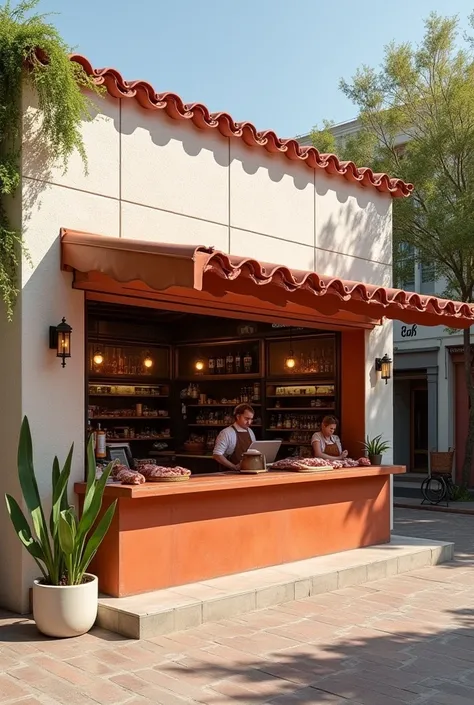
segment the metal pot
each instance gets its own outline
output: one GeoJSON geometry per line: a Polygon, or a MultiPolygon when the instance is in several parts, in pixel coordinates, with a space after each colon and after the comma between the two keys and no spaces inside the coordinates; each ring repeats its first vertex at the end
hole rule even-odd
{"type": "Polygon", "coordinates": [[[240,465],[240,472],[261,472],[266,470],[266,466],[265,457],[257,450],[251,449],[243,453],[242,459],[240,465]]]}

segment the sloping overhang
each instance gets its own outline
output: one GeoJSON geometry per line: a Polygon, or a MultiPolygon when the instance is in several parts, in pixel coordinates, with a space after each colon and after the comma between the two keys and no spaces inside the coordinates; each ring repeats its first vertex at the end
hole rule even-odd
{"type": "Polygon", "coordinates": [[[260,262],[251,258],[235,256],[203,246],[169,244],[100,236],[63,229],[61,233],[61,268],[75,273],[74,288],[145,299],[180,297],[196,300],[196,296],[206,303],[218,301],[230,304],[245,300],[250,304],[264,303],[267,310],[290,315],[300,312],[306,316],[333,317],[349,323],[367,326],[373,325],[384,317],[406,323],[430,326],[439,325],[456,328],[466,328],[474,323],[474,306],[390,288],[322,276],[314,272],[294,270],[284,266],[260,262]]]}

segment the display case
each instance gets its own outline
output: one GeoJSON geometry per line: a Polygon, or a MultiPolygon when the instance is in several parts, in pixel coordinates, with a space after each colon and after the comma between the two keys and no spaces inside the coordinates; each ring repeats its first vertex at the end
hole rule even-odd
{"type": "Polygon", "coordinates": [[[251,404],[255,411],[254,423],[252,425],[257,438],[261,438],[262,422],[262,405],[261,401],[262,385],[261,380],[244,383],[236,379],[217,378],[212,380],[204,379],[197,382],[189,382],[184,388],[180,383],[181,419],[182,442],[187,451],[200,454],[212,452],[218,433],[225,427],[233,424],[233,411],[236,405],[245,402],[251,404]]]}
{"type": "Polygon", "coordinates": [[[135,379],[139,378],[154,379],[170,379],[170,346],[154,346],[139,344],[122,344],[104,343],[99,340],[91,340],[88,345],[88,365],[89,379],[115,379],[122,378],[135,379]]]}
{"type": "Polygon", "coordinates": [[[319,379],[333,379],[336,373],[336,351],[335,336],[331,334],[297,338],[286,337],[285,339],[267,341],[267,378],[279,378],[283,376],[300,377],[310,376],[319,379]]]}
{"type": "Polygon", "coordinates": [[[172,439],[169,405],[169,397],[170,389],[169,384],[153,385],[120,385],[89,383],[88,423],[90,431],[105,430],[107,443],[121,442],[158,441],[168,441],[172,439]]]}
{"type": "Polygon", "coordinates": [[[320,430],[322,418],[327,415],[337,415],[339,405],[337,392],[335,383],[311,383],[304,381],[289,383],[285,381],[266,384],[266,424],[265,433],[267,438],[282,438],[282,448],[280,456],[292,454],[306,456],[311,455],[311,439],[313,434],[320,430]]]}
{"type": "Polygon", "coordinates": [[[125,443],[130,444],[132,453],[136,458],[147,454],[150,449],[168,449],[173,438],[170,405],[170,347],[137,343],[119,344],[91,339],[88,344],[88,435],[94,434],[96,438],[105,433],[106,446],[125,443]]]}

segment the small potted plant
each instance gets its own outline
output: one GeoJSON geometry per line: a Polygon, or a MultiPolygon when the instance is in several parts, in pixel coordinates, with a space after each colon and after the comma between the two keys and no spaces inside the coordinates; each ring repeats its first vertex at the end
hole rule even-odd
{"type": "Polygon", "coordinates": [[[383,454],[390,449],[390,444],[382,439],[382,434],[380,434],[372,439],[367,436],[366,441],[362,443],[366,455],[369,459],[372,465],[381,466],[383,454]]]}
{"type": "Polygon", "coordinates": [[[19,539],[38,565],[42,575],[33,584],[33,616],[39,630],[45,635],[64,638],[83,634],[90,630],[96,620],[98,607],[98,578],[88,573],[87,569],[109,528],[115,511],[116,501],[109,506],[101,518],[97,521],[102,504],[104,489],[112,467],[112,463],[106,468],[100,478],[96,480],[96,466],[92,438],[88,444],[87,457],[87,486],[80,520],[73,506],[69,505],[67,495],[73,452],[72,445],[62,470],[55,456],[52,468],[52,505],[48,522],[40,497],[34,469],[32,441],[27,417],[22,422],[18,451],[18,473],[24,504],[29,514],[33,531],[16,500],[10,495],[5,495],[7,509],[19,539]]]}

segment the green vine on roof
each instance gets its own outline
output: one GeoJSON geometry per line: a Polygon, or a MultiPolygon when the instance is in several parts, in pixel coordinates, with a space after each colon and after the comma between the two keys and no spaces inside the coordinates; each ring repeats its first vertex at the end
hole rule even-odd
{"type": "Polygon", "coordinates": [[[33,13],[40,0],[21,0],[14,5],[8,0],[0,5],[0,297],[3,301],[8,319],[12,318],[19,285],[18,275],[22,256],[30,259],[23,241],[21,230],[16,230],[8,215],[8,202],[15,194],[20,184],[22,125],[22,109],[21,100],[23,87],[29,83],[36,93],[42,117],[37,140],[42,140],[47,148],[49,158],[66,168],[69,158],[74,151],[78,150],[87,173],[87,158],[81,132],[81,122],[91,119],[91,100],[82,90],[86,88],[96,93],[102,92],[79,65],[69,60],[69,49],[54,26],[47,22],[48,15],[33,13]]]}

